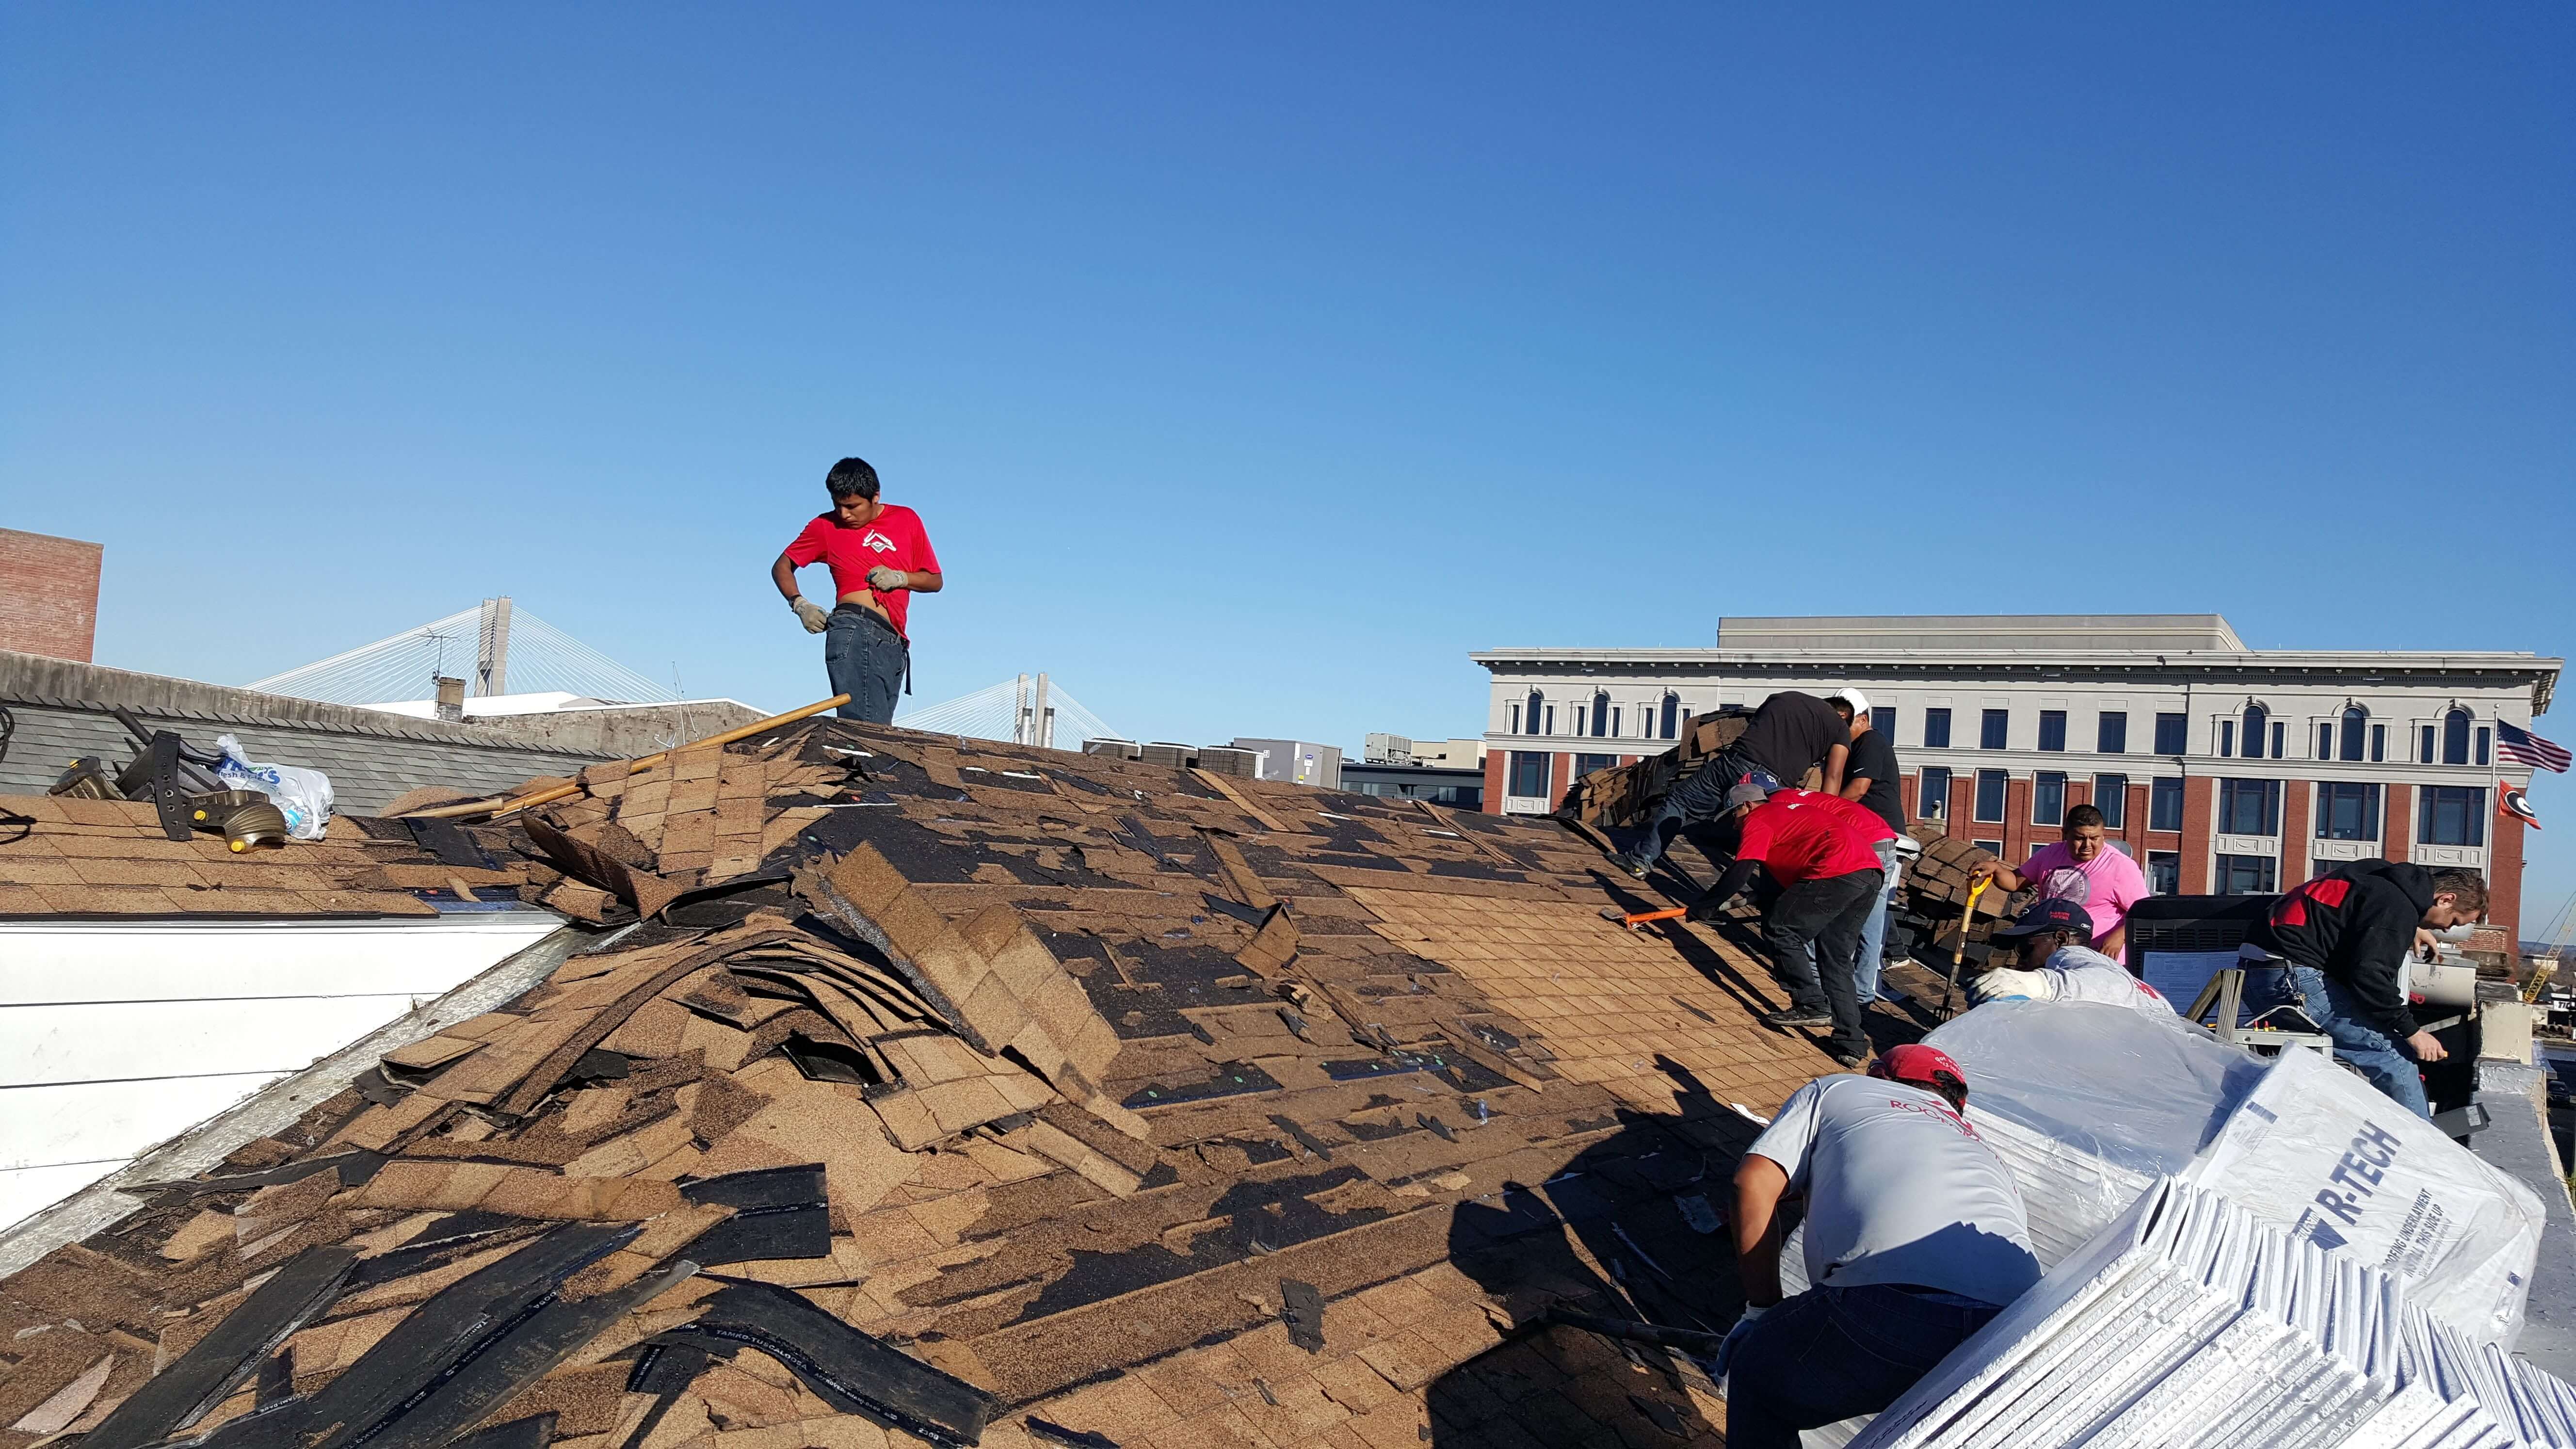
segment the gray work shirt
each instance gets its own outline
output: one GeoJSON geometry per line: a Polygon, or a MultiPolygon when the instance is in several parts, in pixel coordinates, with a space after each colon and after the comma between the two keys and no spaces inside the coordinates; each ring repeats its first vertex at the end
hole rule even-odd
{"type": "Polygon", "coordinates": [[[1749,1151],[1777,1163],[1806,1198],[1805,1261],[1809,1284],[1838,1287],[1897,1283],[1929,1288],[1996,1305],[2008,1305],[2043,1274],[2031,1248],[2022,1202],[2008,1169],[1943,1098],[1928,1089],[1854,1074],[1821,1078],[1796,1092],[1749,1151]]]}

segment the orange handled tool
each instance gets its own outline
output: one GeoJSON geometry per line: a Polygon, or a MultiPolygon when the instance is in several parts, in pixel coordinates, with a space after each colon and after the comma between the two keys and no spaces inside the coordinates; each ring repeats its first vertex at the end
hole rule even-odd
{"type": "Polygon", "coordinates": [[[1641,929],[1644,924],[1659,921],[1680,918],[1687,914],[1688,907],[1674,907],[1634,913],[1623,913],[1614,908],[1604,908],[1600,913],[1604,919],[1616,922],[1632,930],[1641,929]]]}

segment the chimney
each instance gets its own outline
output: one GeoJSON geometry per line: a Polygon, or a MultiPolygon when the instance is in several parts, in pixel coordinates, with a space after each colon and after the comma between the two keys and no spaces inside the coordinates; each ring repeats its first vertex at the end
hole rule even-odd
{"type": "Polygon", "coordinates": [[[465,680],[442,676],[435,679],[436,693],[436,717],[442,721],[461,722],[463,718],[463,703],[465,696],[465,680]]]}

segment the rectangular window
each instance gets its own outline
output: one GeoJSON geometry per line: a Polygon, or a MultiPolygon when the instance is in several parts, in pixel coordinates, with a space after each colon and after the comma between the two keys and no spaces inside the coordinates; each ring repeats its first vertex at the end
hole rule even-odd
{"type": "Polygon", "coordinates": [[[2040,715],[2038,748],[2043,751],[2063,752],[2067,747],[2067,712],[2062,710],[2043,710],[2040,715]]]}
{"type": "Polygon", "coordinates": [[[1508,733],[1515,734],[1521,733],[1521,706],[1517,704],[1509,705],[1509,726],[1508,733]]]}
{"type": "Polygon", "coordinates": [[[2387,729],[2385,725],[2373,724],[2370,733],[2370,752],[2369,757],[2372,762],[2385,762],[2387,729]]]}
{"type": "Polygon", "coordinates": [[[2186,754],[2188,729],[2187,716],[2177,713],[2159,713],[2156,717],[2154,754],[2176,756],[2186,754]]]}
{"type": "Polygon", "coordinates": [[[1667,694],[1663,699],[1661,711],[1661,739],[1676,739],[1680,710],[1680,702],[1677,695],[1667,694]]]}
{"type": "Polygon", "coordinates": [[[2489,765],[2492,733],[2491,727],[2480,727],[2475,731],[2474,763],[2480,766],[2489,765]]]}
{"type": "Polygon", "coordinates": [[[1511,751],[1508,763],[1508,793],[1516,797],[1543,798],[1550,796],[1550,778],[1551,756],[1545,752],[1511,751]]]}
{"type": "Polygon", "coordinates": [[[2335,726],[2330,722],[2319,724],[2315,758],[2321,760],[2332,759],[2334,754],[2335,726]]]}
{"type": "Polygon", "coordinates": [[[2179,852],[2150,850],[2147,857],[2146,873],[2151,894],[2169,896],[2179,894],[2179,852]]]}
{"type": "Polygon", "coordinates": [[[2281,782],[2274,780],[2221,779],[2218,783],[2218,833],[2272,837],[2278,834],[2278,811],[2281,782]]]}
{"type": "Polygon", "coordinates": [[[1549,704],[1544,707],[1544,727],[1542,733],[1552,736],[1555,732],[1555,705],[1549,704]]]}
{"type": "Polygon", "coordinates": [[[2001,709],[1987,709],[1982,712],[1981,723],[1980,748],[1986,750],[1999,750],[2007,748],[2009,711],[2001,709]]]}
{"type": "Polygon", "coordinates": [[[2276,859],[2270,856],[2230,855],[2221,854],[2215,858],[2215,893],[2222,895],[2253,895],[2273,893],[2276,889],[2276,859]]]}
{"type": "Polygon", "coordinates": [[[2123,711],[2101,713],[2097,728],[2097,752],[2113,754],[2125,753],[2126,746],[2127,714],[2123,711]]]}
{"type": "Polygon", "coordinates": [[[2059,826],[2063,824],[2065,807],[2065,793],[2067,776],[2062,772],[2044,772],[2035,774],[2032,796],[2032,824],[2046,826],[2059,826]]]}
{"type": "Polygon", "coordinates": [[[2235,741],[2236,723],[2232,719],[2219,722],[2216,753],[2222,757],[2232,756],[2235,752],[2235,741]]]}
{"type": "Polygon", "coordinates": [[[1586,753],[1573,756],[1572,773],[1578,779],[1593,772],[1615,768],[1618,759],[1617,755],[1597,753],[1586,753]]]}
{"type": "Polygon", "coordinates": [[[2286,757],[2285,723],[2275,722],[2271,727],[2270,756],[2276,759],[2286,757]]]}
{"type": "Polygon", "coordinates": [[[2000,823],[2005,819],[2006,772],[1999,770],[1981,770],[1976,773],[1974,821],[2000,823]]]}
{"type": "Polygon", "coordinates": [[[2371,842],[2380,839],[2380,785],[2370,783],[2322,782],[2317,787],[2316,838],[2343,841],[2371,842]]]}
{"type": "Polygon", "coordinates": [[[1972,844],[1975,848],[1983,850],[2001,860],[2004,848],[2003,842],[1999,840],[1972,840],[1972,844]]]}
{"type": "Polygon", "coordinates": [[[2106,774],[2094,776],[2093,804],[2103,814],[2106,830],[2117,831],[2125,829],[2125,812],[2128,777],[2120,774],[2106,774]]]}
{"type": "Polygon", "coordinates": [[[2178,831],[2182,829],[2184,812],[2184,781],[2179,778],[2158,778],[2151,781],[2151,793],[2149,829],[2159,831],[2178,831]]]}
{"type": "Polygon", "coordinates": [[[1926,709],[1925,714],[1922,744],[1927,748],[1947,748],[1951,741],[1951,709],[1944,707],[1926,709]]]}
{"type": "Polygon", "coordinates": [[[2436,731],[2434,726],[2426,725],[2421,727],[2418,763],[2430,764],[2435,762],[2436,742],[2436,731]]]}
{"type": "Polygon", "coordinates": [[[1898,737],[1897,725],[1900,712],[1894,706],[1873,705],[1870,715],[1872,728],[1882,733],[1883,738],[1892,746],[1898,737]]]}
{"type": "Polygon", "coordinates": [[[1920,771],[1915,815],[1919,819],[1929,821],[1945,821],[1950,792],[1951,772],[1948,768],[1926,766],[1920,771]]]}
{"type": "Polygon", "coordinates": [[[2460,846],[2483,846],[2486,794],[2485,787],[2419,786],[2418,843],[2460,846]]]}

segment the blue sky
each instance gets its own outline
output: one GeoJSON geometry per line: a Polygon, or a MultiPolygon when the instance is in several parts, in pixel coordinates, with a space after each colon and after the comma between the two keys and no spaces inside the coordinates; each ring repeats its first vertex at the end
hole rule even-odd
{"type": "MultiPolygon", "coordinates": [[[[1725,611],[2219,610],[2258,646],[2570,649],[2576,126],[2567,7],[1620,7],[1606,16],[1556,7],[105,7],[29,3],[0,15],[0,524],[104,541],[103,662],[240,683],[500,593],[689,692],[785,706],[823,693],[817,655],[763,577],[842,452],[863,453],[928,521],[953,585],[916,609],[921,700],[1043,668],[1122,730],[1162,739],[1472,733],[1485,693],[1468,651],[1505,644],[1701,645],[1725,611]],[[275,586],[247,592],[207,564],[215,541],[258,549],[275,586]]],[[[2530,911],[2576,889],[2576,791],[2547,778],[2530,911]]]]}

